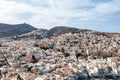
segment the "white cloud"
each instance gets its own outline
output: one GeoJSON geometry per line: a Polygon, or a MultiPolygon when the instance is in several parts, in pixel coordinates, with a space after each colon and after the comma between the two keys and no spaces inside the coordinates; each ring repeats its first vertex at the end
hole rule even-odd
{"type": "Polygon", "coordinates": [[[27,13],[31,13],[31,10],[29,9],[34,8],[29,5],[25,4],[16,4],[16,2],[14,1],[10,1],[0,0],[0,19],[1,17],[0,22],[7,23],[20,23],[24,21],[21,19],[16,18],[21,15],[19,14],[27,13]]]}
{"type": "Polygon", "coordinates": [[[119,11],[120,11],[120,0],[115,0],[107,2],[99,3],[95,3],[90,0],[29,0],[29,3],[28,0],[0,0],[0,22],[3,23],[19,23],[26,22],[31,24],[39,28],[49,28],[58,25],[63,25],[74,26],[76,23],[79,24],[79,22],[93,20],[107,20],[107,18],[113,14],[119,11]]]}

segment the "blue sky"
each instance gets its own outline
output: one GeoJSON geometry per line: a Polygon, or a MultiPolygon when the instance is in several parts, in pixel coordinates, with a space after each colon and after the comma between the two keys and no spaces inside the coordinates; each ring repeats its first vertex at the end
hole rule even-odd
{"type": "Polygon", "coordinates": [[[16,24],[23,23],[28,23],[38,28],[44,28],[49,29],[55,26],[67,26],[74,27],[82,29],[88,29],[100,31],[109,32],[119,32],[120,34],[120,0],[0,0],[0,23],[16,24]]]}

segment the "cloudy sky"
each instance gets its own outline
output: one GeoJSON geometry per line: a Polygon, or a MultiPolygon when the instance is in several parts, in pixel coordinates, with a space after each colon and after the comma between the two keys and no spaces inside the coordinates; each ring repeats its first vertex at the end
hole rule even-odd
{"type": "Polygon", "coordinates": [[[0,0],[0,23],[18,24],[21,23],[28,23],[38,28],[44,28],[49,29],[55,26],[67,26],[74,27],[82,29],[90,29],[100,31],[101,31],[120,32],[120,0],[0,0]]]}

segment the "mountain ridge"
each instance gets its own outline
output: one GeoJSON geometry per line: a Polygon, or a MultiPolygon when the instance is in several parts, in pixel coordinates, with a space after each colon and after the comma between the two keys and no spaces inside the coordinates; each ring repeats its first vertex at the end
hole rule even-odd
{"type": "Polygon", "coordinates": [[[36,38],[42,38],[46,37],[57,36],[63,34],[68,33],[72,32],[71,33],[77,32],[81,31],[79,32],[89,31],[93,31],[93,34],[99,35],[103,35],[108,37],[112,37],[117,38],[115,37],[120,37],[120,33],[105,32],[101,32],[87,29],[80,29],[72,27],[64,26],[56,26],[48,30],[46,29],[38,29],[34,27],[29,24],[24,23],[20,24],[8,24],[0,23],[0,38],[9,37],[18,36],[22,38],[31,37],[36,36],[36,38]]]}
{"type": "Polygon", "coordinates": [[[24,23],[20,24],[16,24],[12,25],[13,24],[8,24],[0,23],[0,38],[7,37],[15,36],[27,33],[37,29],[37,28],[34,27],[28,24],[24,23]]]}

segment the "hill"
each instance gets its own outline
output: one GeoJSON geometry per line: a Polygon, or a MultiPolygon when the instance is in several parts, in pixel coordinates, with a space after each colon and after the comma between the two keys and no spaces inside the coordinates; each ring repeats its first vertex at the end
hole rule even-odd
{"type": "Polygon", "coordinates": [[[62,26],[57,26],[53,28],[48,31],[49,35],[52,36],[52,35],[56,36],[62,34],[68,33],[71,32],[75,32],[79,30],[80,29],[70,27],[62,26]]]}
{"type": "Polygon", "coordinates": [[[21,24],[12,25],[10,24],[6,24],[0,23],[0,38],[7,37],[9,37],[23,34],[30,32],[34,30],[36,30],[36,28],[34,28],[34,27],[30,25],[25,23],[21,24]]]}

